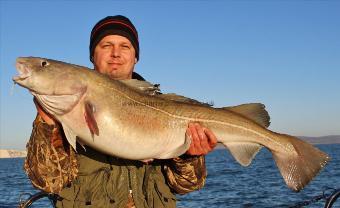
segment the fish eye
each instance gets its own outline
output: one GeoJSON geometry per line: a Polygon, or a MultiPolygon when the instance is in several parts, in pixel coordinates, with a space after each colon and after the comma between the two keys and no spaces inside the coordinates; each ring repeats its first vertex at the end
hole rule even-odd
{"type": "Polygon", "coordinates": [[[50,64],[46,61],[42,61],[41,64],[42,67],[48,66],[50,64]]]}

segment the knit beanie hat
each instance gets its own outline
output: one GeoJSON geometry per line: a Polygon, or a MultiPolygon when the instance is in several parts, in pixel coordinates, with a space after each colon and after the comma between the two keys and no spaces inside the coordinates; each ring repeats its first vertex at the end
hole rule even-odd
{"type": "Polygon", "coordinates": [[[135,50],[135,56],[139,61],[139,47],[138,34],[136,29],[130,20],[124,16],[118,15],[114,16],[109,16],[99,21],[93,28],[91,32],[89,51],[90,49],[90,58],[91,62],[93,62],[92,57],[93,59],[94,50],[96,46],[101,40],[103,38],[108,35],[118,35],[126,37],[131,43],[135,50]]]}

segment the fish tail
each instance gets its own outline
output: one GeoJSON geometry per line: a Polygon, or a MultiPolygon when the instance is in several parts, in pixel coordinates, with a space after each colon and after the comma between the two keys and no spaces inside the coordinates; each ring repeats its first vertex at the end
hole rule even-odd
{"type": "Polygon", "coordinates": [[[278,151],[272,150],[273,157],[288,187],[297,192],[304,188],[319,172],[326,164],[331,158],[325,153],[316,148],[310,144],[297,138],[287,135],[279,135],[286,140],[288,140],[288,144],[291,144],[292,151],[290,151],[287,155],[287,151],[278,151]]]}

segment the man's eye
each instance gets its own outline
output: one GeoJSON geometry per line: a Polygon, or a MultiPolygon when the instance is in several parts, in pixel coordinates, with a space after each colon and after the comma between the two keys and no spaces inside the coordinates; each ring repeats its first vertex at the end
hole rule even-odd
{"type": "Polygon", "coordinates": [[[106,45],[102,45],[102,48],[109,48],[111,46],[108,44],[104,44],[106,45]]]}
{"type": "Polygon", "coordinates": [[[131,47],[128,45],[124,45],[121,47],[128,49],[131,47]]]}

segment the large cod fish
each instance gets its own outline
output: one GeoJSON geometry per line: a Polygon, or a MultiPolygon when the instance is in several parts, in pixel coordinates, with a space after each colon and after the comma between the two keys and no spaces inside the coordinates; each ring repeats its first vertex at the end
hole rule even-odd
{"type": "Polygon", "coordinates": [[[16,65],[19,75],[12,78],[14,82],[29,90],[45,110],[56,118],[62,125],[68,141],[75,149],[76,141],[110,155],[135,160],[161,159],[174,158],[186,152],[190,145],[191,140],[184,136],[189,122],[197,122],[212,130],[218,138],[218,142],[223,143],[237,161],[244,166],[248,166],[262,147],[269,149],[288,187],[296,191],[301,190],[325,165],[330,158],[326,154],[309,144],[295,137],[283,134],[276,133],[267,129],[269,125],[269,117],[262,104],[246,104],[234,107],[214,108],[186,98],[172,94],[152,95],[144,92],[147,88],[144,82],[133,80],[112,80],[106,76],[84,67],[44,58],[26,57],[28,58],[18,58],[16,65]]]}

